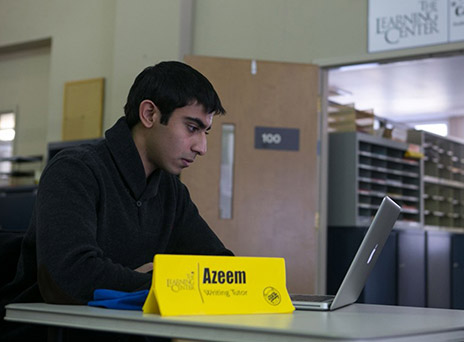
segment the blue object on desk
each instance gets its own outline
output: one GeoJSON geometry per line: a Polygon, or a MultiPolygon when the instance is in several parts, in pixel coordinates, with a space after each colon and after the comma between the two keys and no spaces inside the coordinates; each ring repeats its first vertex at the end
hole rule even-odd
{"type": "Polygon", "coordinates": [[[144,290],[133,292],[127,292],[112,290],[102,289],[98,289],[94,291],[94,300],[87,303],[90,306],[104,307],[106,308],[128,310],[136,310],[141,311],[146,298],[150,290],[144,290]]]}

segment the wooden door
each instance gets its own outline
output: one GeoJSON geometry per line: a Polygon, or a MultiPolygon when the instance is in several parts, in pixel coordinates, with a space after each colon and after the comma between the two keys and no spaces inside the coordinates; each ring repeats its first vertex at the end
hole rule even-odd
{"type": "Polygon", "coordinates": [[[226,245],[238,256],[254,256],[283,257],[286,261],[288,290],[292,292],[314,293],[316,288],[318,244],[316,221],[318,206],[318,160],[317,155],[318,129],[318,67],[313,65],[231,59],[223,58],[188,56],[185,61],[204,74],[215,87],[227,112],[225,117],[215,117],[212,130],[208,138],[208,152],[180,176],[188,188],[203,217],[226,245]],[[219,190],[221,167],[221,133],[223,124],[232,124],[234,128],[234,147],[232,217],[228,219],[221,219],[219,213],[219,190]],[[299,138],[298,150],[255,149],[255,127],[265,127],[291,129],[298,132],[299,138]]]}

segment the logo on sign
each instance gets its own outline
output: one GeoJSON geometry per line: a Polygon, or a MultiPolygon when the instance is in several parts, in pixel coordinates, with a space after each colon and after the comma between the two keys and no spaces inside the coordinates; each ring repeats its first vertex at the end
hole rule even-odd
{"type": "Polygon", "coordinates": [[[186,274],[185,278],[175,279],[167,279],[166,282],[167,287],[171,289],[174,292],[178,292],[188,290],[194,290],[194,273],[193,271],[190,273],[186,274]]]}
{"type": "Polygon", "coordinates": [[[263,296],[266,301],[267,302],[272,305],[275,306],[279,305],[281,301],[281,296],[278,290],[273,287],[269,286],[270,287],[266,287],[263,291],[263,296]]]}
{"type": "Polygon", "coordinates": [[[397,44],[402,39],[413,37],[439,34],[438,25],[439,16],[436,1],[419,1],[420,9],[416,12],[405,13],[387,17],[380,17],[376,19],[376,33],[382,35],[383,35],[385,42],[389,44],[397,44]]]}
{"type": "Polygon", "coordinates": [[[458,17],[463,17],[464,15],[464,1],[460,0],[461,1],[457,0],[451,2],[451,6],[455,16],[458,17]]]}

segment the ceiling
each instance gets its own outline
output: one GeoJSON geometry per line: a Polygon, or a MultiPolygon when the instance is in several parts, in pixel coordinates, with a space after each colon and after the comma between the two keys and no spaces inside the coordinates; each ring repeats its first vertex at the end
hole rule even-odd
{"type": "Polygon", "coordinates": [[[452,116],[464,115],[464,55],[430,58],[387,63],[373,63],[354,65],[329,70],[329,79],[330,99],[344,104],[353,103],[356,108],[361,110],[372,109],[375,115],[393,121],[407,123],[413,123],[442,120],[452,116]]]}

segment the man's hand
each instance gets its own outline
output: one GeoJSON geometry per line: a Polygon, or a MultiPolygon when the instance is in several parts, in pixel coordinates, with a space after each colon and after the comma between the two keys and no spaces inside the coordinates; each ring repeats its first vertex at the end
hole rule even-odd
{"type": "Polygon", "coordinates": [[[147,263],[135,269],[136,272],[145,273],[151,272],[153,269],[153,263],[151,262],[149,263],[147,263]]]}

